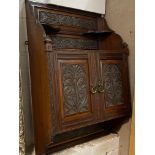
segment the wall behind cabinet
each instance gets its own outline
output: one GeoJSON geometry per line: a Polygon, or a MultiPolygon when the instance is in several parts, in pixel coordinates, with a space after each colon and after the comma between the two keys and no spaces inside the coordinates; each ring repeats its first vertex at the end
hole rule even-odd
{"type": "Polygon", "coordinates": [[[106,0],[33,0],[31,1],[45,3],[54,4],[62,6],[71,7],[69,8],[74,8],[87,11],[94,12],[102,14],[105,14],[105,6],[106,0]]]}

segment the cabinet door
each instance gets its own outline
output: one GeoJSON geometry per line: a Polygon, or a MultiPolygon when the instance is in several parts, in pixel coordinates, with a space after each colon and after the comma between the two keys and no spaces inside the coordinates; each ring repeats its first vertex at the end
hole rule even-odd
{"type": "Polygon", "coordinates": [[[100,80],[98,86],[99,91],[100,95],[100,99],[101,103],[100,103],[102,107],[102,111],[104,110],[104,119],[108,120],[109,119],[119,117],[126,114],[127,108],[128,110],[128,105],[127,94],[124,93],[128,91],[127,90],[126,83],[128,82],[126,76],[128,76],[127,72],[125,69],[124,61],[122,60],[115,60],[113,59],[109,60],[105,60],[101,58],[100,57],[99,64],[100,80]]]}
{"type": "Polygon", "coordinates": [[[93,56],[93,54],[91,54],[83,53],[79,51],[78,53],[68,52],[67,53],[63,52],[57,52],[56,56],[56,60],[55,64],[57,81],[57,91],[58,101],[59,102],[55,103],[57,107],[59,115],[59,131],[61,132],[65,131],[82,127],[92,123],[95,122],[96,116],[96,107],[94,104],[95,96],[95,92],[91,93],[90,89],[93,84],[94,80],[95,71],[94,67],[95,67],[94,63],[92,62],[93,56]]]}

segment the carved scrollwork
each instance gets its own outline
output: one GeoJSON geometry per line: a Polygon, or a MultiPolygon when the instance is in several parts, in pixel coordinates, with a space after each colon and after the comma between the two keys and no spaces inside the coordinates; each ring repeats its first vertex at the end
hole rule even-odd
{"type": "Polygon", "coordinates": [[[103,65],[102,67],[102,71],[104,82],[105,98],[106,105],[107,107],[117,105],[123,104],[124,100],[123,102],[123,97],[122,93],[123,89],[122,82],[120,66],[120,64],[101,64],[103,65]]]}
{"type": "Polygon", "coordinates": [[[64,105],[64,111],[65,115],[70,115],[88,111],[88,86],[86,70],[87,69],[85,65],[79,64],[71,64],[63,63],[61,64],[62,80],[63,87],[64,105]]]}

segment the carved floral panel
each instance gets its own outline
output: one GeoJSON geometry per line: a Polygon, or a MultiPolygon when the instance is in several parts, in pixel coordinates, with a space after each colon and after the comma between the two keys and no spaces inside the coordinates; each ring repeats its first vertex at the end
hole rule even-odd
{"type": "Polygon", "coordinates": [[[106,107],[114,106],[115,105],[119,105],[123,104],[123,97],[122,92],[123,88],[122,84],[121,71],[120,64],[102,64],[102,73],[104,81],[105,98],[105,101],[106,107]]]}
{"type": "Polygon", "coordinates": [[[61,63],[60,68],[61,66],[61,71],[63,90],[63,94],[64,102],[63,104],[64,108],[64,112],[65,116],[68,115],[77,114],[79,113],[88,111],[89,107],[88,100],[88,88],[87,69],[87,65],[85,64],[77,64],[61,63]]]}

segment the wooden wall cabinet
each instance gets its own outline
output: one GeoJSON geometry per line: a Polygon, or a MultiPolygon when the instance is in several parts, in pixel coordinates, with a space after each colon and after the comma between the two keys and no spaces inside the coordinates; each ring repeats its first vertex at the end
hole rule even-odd
{"type": "Polygon", "coordinates": [[[52,5],[48,5],[26,1],[28,39],[30,66],[31,82],[32,102],[34,123],[35,143],[36,155],[48,154],[63,149],[107,133],[106,127],[110,125],[113,129],[120,118],[129,117],[131,111],[130,102],[130,98],[128,68],[128,49],[126,44],[122,41],[121,37],[109,28],[104,18],[99,14],[93,13],[52,5]],[[115,123],[111,121],[113,119],[115,123]]]}

